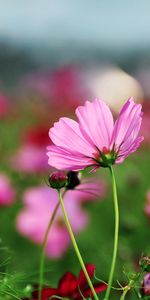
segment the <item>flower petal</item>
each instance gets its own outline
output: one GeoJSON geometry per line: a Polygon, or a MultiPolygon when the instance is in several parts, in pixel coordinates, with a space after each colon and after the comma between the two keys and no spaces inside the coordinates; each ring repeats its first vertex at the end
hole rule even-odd
{"type": "Polygon", "coordinates": [[[74,274],[73,274],[69,272],[68,272],[60,279],[58,287],[59,293],[61,296],[62,297],[68,297],[74,293],[76,291],[77,287],[77,280],[74,274]]]}
{"type": "MultiPolygon", "coordinates": [[[[41,298],[43,300],[48,300],[49,298],[49,297],[53,296],[57,296],[58,294],[58,290],[54,288],[52,288],[46,287],[42,289],[41,298]]],[[[35,292],[34,290],[32,294],[32,298],[33,300],[36,299],[34,300],[38,299],[38,298],[39,293],[37,289],[35,292]]]]}
{"type": "Polygon", "coordinates": [[[72,229],[74,233],[79,232],[85,228],[88,223],[89,218],[87,212],[82,209],[80,205],[80,200],[82,196],[79,192],[74,191],[76,190],[70,191],[72,190],[65,192],[64,200],[64,204],[69,217],[72,229]],[[71,202],[70,200],[71,198],[71,202]]]}
{"type": "Polygon", "coordinates": [[[70,244],[70,241],[68,233],[66,229],[63,225],[63,223],[60,228],[58,223],[58,225],[57,226],[57,222],[59,222],[59,219],[56,219],[55,223],[54,223],[50,233],[49,234],[46,247],[46,253],[47,257],[54,258],[54,259],[62,257],[67,250],[70,244]]]}
{"type": "MultiPolygon", "coordinates": [[[[82,292],[82,290],[87,284],[87,280],[84,274],[83,270],[81,270],[78,277],[78,284],[81,290],[82,292]]],[[[86,264],[86,269],[90,278],[92,278],[94,276],[95,266],[95,265],[90,264],[86,264]]]]}
{"type": "Polygon", "coordinates": [[[93,152],[96,150],[96,147],[92,146],[83,136],[79,128],[79,124],[73,120],[68,118],[60,118],[59,122],[54,123],[54,127],[50,129],[49,134],[50,137],[54,144],[74,154],[75,155],[81,154],[86,155],[91,157],[93,152]]]}
{"type": "Polygon", "coordinates": [[[94,146],[95,144],[100,151],[104,146],[109,147],[113,130],[113,117],[111,112],[109,108],[106,104],[106,103],[100,100],[96,99],[94,100],[96,101],[92,102],[86,101],[85,105],[83,106],[79,106],[76,110],[76,114],[78,118],[80,126],[80,129],[85,138],[89,141],[89,143],[93,145],[94,146]]]}
{"type": "Polygon", "coordinates": [[[65,170],[69,170],[78,171],[83,169],[87,167],[88,166],[94,165],[94,161],[92,161],[92,159],[85,156],[81,154],[74,154],[72,153],[68,150],[66,150],[60,147],[54,146],[52,145],[47,148],[48,150],[47,154],[49,158],[48,163],[49,165],[54,167],[58,169],[65,170]]]}
{"type": "MultiPolygon", "coordinates": [[[[142,117],[141,109],[141,105],[139,104],[134,103],[133,99],[131,97],[125,104],[122,109],[117,120],[116,120],[112,137],[111,145],[115,144],[116,150],[119,150],[119,154],[122,155],[126,152],[128,153],[126,154],[130,154],[134,148],[134,146],[132,147],[136,140],[140,129],[142,117]]],[[[137,148],[136,146],[134,152],[137,148]]]]}
{"type": "Polygon", "coordinates": [[[76,192],[80,193],[80,203],[84,202],[93,201],[100,199],[104,197],[106,193],[106,184],[105,182],[101,180],[101,181],[96,180],[90,181],[92,180],[86,180],[86,182],[83,182],[74,189],[74,191],[78,191],[76,192]]]}
{"type": "Polygon", "coordinates": [[[140,145],[144,138],[145,137],[139,137],[125,150],[121,150],[119,153],[119,155],[117,159],[116,158],[116,163],[122,163],[126,157],[128,157],[131,153],[135,152],[140,145]]]}
{"type": "MultiPolygon", "coordinates": [[[[99,293],[106,290],[107,288],[107,284],[103,283],[97,283],[99,284],[95,284],[94,287],[96,293],[99,293]]],[[[92,297],[92,292],[90,288],[87,288],[83,293],[83,295],[85,298],[92,297]]]]}

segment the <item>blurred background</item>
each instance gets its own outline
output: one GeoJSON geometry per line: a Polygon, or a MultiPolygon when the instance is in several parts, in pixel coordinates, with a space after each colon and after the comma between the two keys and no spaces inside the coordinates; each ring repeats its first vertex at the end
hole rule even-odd
{"type": "MultiPolygon", "coordinates": [[[[48,130],[61,115],[75,118],[74,111],[76,107],[87,99],[91,101],[96,97],[100,98],[108,103],[116,118],[122,105],[132,95],[135,101],[142,104],[144,113],[141,131],[145,138],[141,148],[121,165],[115,168],[118,187],[120,206],[120,239],[118,261],[115,277],[123,284],[127,283],[127,276],[123,273],[136,272],[140,269],[138,262],[142,254],[149,255],[150,251],[150,159],[149,155],[150,147],[150,40],[149,32],[150,24],[149,12],[150,8],[150,1],[97,1],[74,1],[70,0],[52,1],[45,0],[17,1],[6,0],[1,3],[0,16],[0,134],[1,138],[0,149],[0,244],[2,270],[18,274],[23,274],[25,283],[37,282],[40,248],[47,222],[47,204],[41,206],[43,210],[43,226],[41,226],[40,214],[31,203],[36,202],[41,203],[52,197],[46,184],[48,174],[52,171],[47,163],[46,148],[51,142],[48,136],[48,130]],[[10,262],[2,264],[10,257],[10,262]]],[[[90,194],[86,195],[84,201],[79,193],[78,207],[74,204],[77,215],[74,227],[81,250],[85,257],[85,261],[96,265],[96,275],[100,278],[107,281],[110,263],[112,254],[114,221],[110,179],[107,170],[99,170],[93,176],[84,171],[83,182],[92,178],[97,184],[94,196],[90,194]],[[77,226],[78,217],[81,221],[82,226],[77,226]]],[[[45,282],[55,286],[62,275],[67,271],[77,274],[80,269],[66,233],[58,217],[56,221],[54,233],[49,238],[46,265],[45,282]],[[64,247],[60,246],[64,241],[64,247]]],[[[135,299],[134,292],[128,295],[128,299],[135,299]]],[[[21,284],[17,282],[18,290],[21,284]]]]}

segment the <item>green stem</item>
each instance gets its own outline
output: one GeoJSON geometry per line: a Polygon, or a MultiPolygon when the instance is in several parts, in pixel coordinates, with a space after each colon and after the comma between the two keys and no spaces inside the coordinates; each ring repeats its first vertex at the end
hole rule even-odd
{"type": "Polygon", "coordinates": [[[108,285],[105,296],[104,300],[108,300],[109,298],[110,293],[112,284],[115,267],[117,254],[118,246],[118,241],[119,223],[119,210],[118,205],[117,194],[116,183],[114,173],[112,166],[110,166],[110,170],[112,179],[112,183],[113,197],[114,206],[115,216],[115,225],[114,242],[113,254],[112,261],[109,276],[108,285]]]}
{"type": "Polygon", "coordinates": [[[127,293],[130,289],[130,287],[128,286],[124,288],[122,295],[121,294],[120,300],[124,300],[127,293]]]}
{"type": "Polygon", "coordinates": [[[130,280],[128,285],[125,286],[123,290],[123,292],[120,298],[120,300],[124,300],[126,295],[127,294],[130,289],[131,291],[131,289],[134,285],[135,281],[134,280],[130,280]]]}
{"type": "Polygon", "coordinates": [[[58,191],[59,199],[60,203],[64,216],[65,221],[70,237],[71,240],[75,251],[77,256],[82,269],[87,280],[89,286],[92,292],[93,296],[95,300],[99,300],[89,276],[84,263],[81,255],[77,244],[71,227],[67,214],[63,201],[62,196],[60,191],[58,191]]]}
{"type": "Polygon", "coordinates": [[[47,228],[45,234],[42,246],[42,248],[40,262],[39,280],[39,291],[38,300],[41,300],[42,287],[43,283],[44,265],[45,255],[46,246],[49,233],[51,227],[55,218],[57,211],[59,207],[59,201],[55,208],[51,217],[47,228]]]}

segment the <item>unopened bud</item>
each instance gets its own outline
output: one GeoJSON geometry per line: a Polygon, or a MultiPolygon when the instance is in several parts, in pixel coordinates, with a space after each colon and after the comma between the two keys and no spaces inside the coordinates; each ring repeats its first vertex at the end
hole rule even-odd
{"type": "Polygon", "coordinates": [[[140,261],[139,263],[142,270],[142,271],[146,272],[150,272],[150,257],[144,256],[143,256],[140,261]]]}
{"type": "Polygon", "coordinates": [[[69,171],[67,175],[68,175],[68,182],[66,188],[67,190],[71,190],[73,189],[80,184],[80,174],[77,172],[69,171]]]}
{"type": "Polygon", "coordinates": [[[64,187],[66,186],[68,179],[68,177],[66,173],[62,171],[55,171],[57,172],[53,172],[49,177],[49,183],[52,188],[59,190],[64,187]]]}

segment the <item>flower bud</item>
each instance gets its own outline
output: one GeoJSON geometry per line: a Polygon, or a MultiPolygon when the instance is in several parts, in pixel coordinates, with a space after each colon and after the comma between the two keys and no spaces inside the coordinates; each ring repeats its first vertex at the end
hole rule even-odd
{"type": "Polygon", "coordinates": [[[68,175],[68,182],[66,188],[67,190],[71,190],[73,189],[80,184],[80,176],[78,172],[69,171],[67,175],[68,175]]]}
{"type": "Polygon", "coordinates": [[[145,257],[142,257],[139,263],[141,268],[143,272],[150,272],[150,257],[149,257],[143,256],[145,257]]]}
{"type": "Polygon", "coordinates": [[[59,190],[64,187],[66,186],[68,179],[68,177],[66,173],[62,171],[55,171],[57,172],[53,172],[49,177],[49,181],[50,187],[54,188],[55,189],[59,190]]]}

